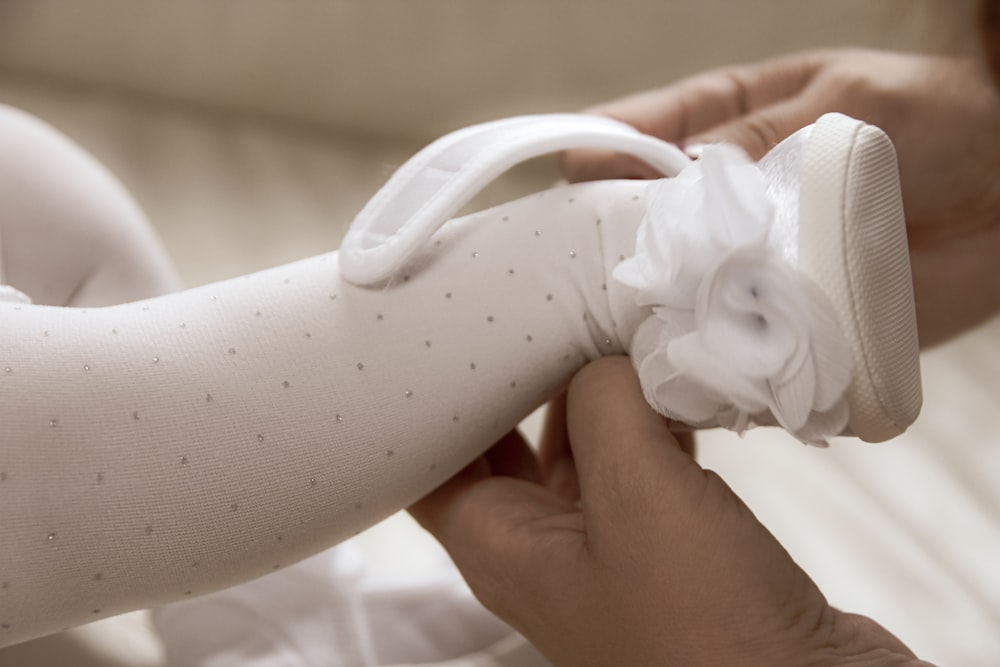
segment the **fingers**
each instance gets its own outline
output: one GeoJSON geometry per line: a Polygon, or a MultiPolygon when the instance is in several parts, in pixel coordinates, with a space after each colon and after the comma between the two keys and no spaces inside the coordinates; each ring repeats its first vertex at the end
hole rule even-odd
{"type": "Polygon", "coordinates": [[[474,488],[477,483],[490,477],[490,466],[484,457],[479,457],[441,486],[407,508],[408,512],[428,531],[444,543],[441,536],[447,538],[456,531],[452,526],[456,519],[453,515],[453,509],[474,488]]]}
{"type": "MultiPolygon", "coordinates": [[[[409,508],[411,515],[443,545],[477,597],[492,611],[516,626],[526,610],[541,609],[551,597],[550,591],[564,586],[563,576],[572,578],[573,558],[583,541],[583,521],[577,510],[539,484],[512,477],[491,475],[487,459],[480,458],[442,486],[409,508]]],[[[509,453],[527,445],[518,433],[512,431],[494,449],[494,454],[509,453]]]]}
{"type": "Polygon", "coordinates": [[[749,65],[730,66],[695,75],[663,88],[642,92],[592,108],[590,112],[608,116],[629,124],[641,131],[667,141],[680,141],[748,113],[794,96],[802,91],[816,70],[817,62],[813,57],[796,54],[749,65]]]}
{"type": "MultiPolygon", "coordinates": [[[[735,140],[751,153],[756,153],[780,134],[779,129],[786,135],[798,127],[786,131],[787,123],[778,123],[769,115],[753,120],[747,130],[734,124],[769,107],[799,97],[828,58],[823,52],[808,52],[784,56],[754,64],[728,67],[696,75],[664,88],[636,94],[592,108],[588,112],[621,120],[643,132],[671,142],[735,140]],[[713,139],[712,130],[724,127],[726,132],[713,139]]],[[[561,156],[560,165],[566,178],[571,182],[612,178],[655,178],[661,176],[639,160],[624,155],[593,151],[569,151],[561,156]]],[[[789,114],[784,110],[778,114],[781,121],[789,114]]]]}
{"type": "Polygon", "coordinates": [[[664,460],[676,469],[694,465],[671,434],[666,421],[647,406],[630,361],[623,356],[596,361],[580,372],[571,384],[568,399],[554,402],[545,428],[550,448],[544,464],[551,473],[556,462],[577,460],[584,496],[584,512],[546,487],[526,480],[537,474],[524,441],[516,432],[507,435],[492,451],[409,509],[411,513],[446,549],[478,598],[492,611],[525,633],[532,627],[530,620],[560,606],[576,607],[569,600],[586,585],[591,560],[580,556],[588,552],[613,557],[624,536],[633,541],[647,533],[645,519],[671,479],[664,471],[664,460]],[[630,523],[637,531],[623,531],[622,515],[640,517],[641,523],[630,523]],[[491,473],[507,473],[521,478],[495,476],[491,473]]]}
{"type": "Polygon", "coordinates": [[[538,484],[542,484],[542,473],[539,466],[539,462],[530,446],[519,432],[515,431],[505,436],[485,453],[485,458],[493,475],[518,478],[530,482],[538,484]]]}
{"type": "Polygon", "coordinates": [[[559,497],[574,503],[580,498],[579,484],[567,429],[567,397],[565,393],[548,404],[542,431],[540,451],[538,459],[545,485],[559,497]]]}
{"type": "Polygon", "coordinates": [[[571,183],[612,179],[651,180],[662,178],[664,174],[641,160],[629,154],[583,149],[562,152],[558,157],[558,166],[565,179],[571,183]]]}
{"type": "Polygon", "coordinates": [[[671,431],[677,439],[680,449],[693,459],[695,458],[696,450],[695,432],[688,427],[679,431],[675,429],[671,425],[671,431]]]}
{"type": "Polygon", "coordinates": [[[571,455],[571,449],[566,428],[567,402],[567,394],[563,393],[548,404],[546,411],[541,434],[541,445],[539,455],[539,463],[543,475],[546,479],[551,475],[553,467],[560,459],[571,455]]]}
{"type": "Polygon", "coordinates": [[[477,483],[494,475],[524,479],[536,483],[540,480],[540,474],[536,460],[529,446],[521,434],[516,430],[508,433],[490,448],[487,453],[475,460],[437,489],[412,505],[408,510],[415,519],[436,536],[438,532],[451,532],[447,529],[438,526],[451,520],[448,510],[461,501],[477,483]]]}
{"type": "Polygon", "coordinates": [[[814,122],[822,112],[811,104],[809,97],[799,97],[772,105],[747,114],[712,128],[702,133],[690,136],[685,142],[689,150],[702,145],[723,142],[734,144],[744,149],[752,159],[759,160],[778,143],[799,129],[814,122]]]}
{"type": "Polygon", "coordinates": [[[651,409],[646,401],[630,361],[624,357],[608,357],[592,363],[577,374],[569,388],[569,434],[578,471],[584,503],[588,502],[588,493],[598,497],[606,491],[628,495],[630,488],[640,489],[647,481],[668,484],[670,479],[663,479],[670,470],[683,470],[694,464],[689,455],[683,451],[663,418],[651,409]],[[607,489],[616,484],[622,484],[622,489],[607,489]]]}
{"type": "Polygon", "coordinates": [[[521,434],[514,431],[505,436],[484,456],[477,459],[440,487],[409,507],[410,514],[449,551],[461,569],[463,565],[460,561],[463,553],[493,553],[502,559],[518,546],[504,536],[522,529],[528,530],[533,522],[550,516],[574,511],[571,505],[563,501],[539,484],[540,476],[533,454],[521,434]]]}

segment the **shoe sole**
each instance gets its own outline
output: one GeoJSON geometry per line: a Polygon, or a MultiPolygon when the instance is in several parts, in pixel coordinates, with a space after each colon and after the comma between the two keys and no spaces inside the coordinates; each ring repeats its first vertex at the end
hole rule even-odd
{"type": "Polygon", "coordinates": [[[916,419],[922,404],[919,351],[911,272],[895,149],[881,129],[839,114],[828,114],[819,119],[811,131],[802,159],[800,203],[799,265],[831,298],[852,351],[854,369],[847,393],[850,415],[847,434],[869,442],[881,442],[899,435],[916,419]]]}

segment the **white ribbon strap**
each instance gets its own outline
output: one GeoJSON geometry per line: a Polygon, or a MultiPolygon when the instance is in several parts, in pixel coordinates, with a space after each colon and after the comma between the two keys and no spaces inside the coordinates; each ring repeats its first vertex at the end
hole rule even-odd
{"type": "Polygon", "coordinates": [[[689,163],[690,159],[675,146],[639,132],[626,124],[606,118],[576,114],[546,114],[515,117],[468,127],[445,136],[426,147],[398,169],[355,218],[340,248],[340,268],[344,279],[357,284],[372,284],[386,280],[431,238],[433,233],[494,179],[520,162],[549,153],[576,148],[607,150],[635,155],[667,176],[673,176],[689,163]]]}

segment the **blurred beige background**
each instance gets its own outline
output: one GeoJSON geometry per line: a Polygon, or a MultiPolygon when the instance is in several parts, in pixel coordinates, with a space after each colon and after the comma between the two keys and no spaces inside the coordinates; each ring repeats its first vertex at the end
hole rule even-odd
{"type": "Polygon", "coordinates": [[[123,0],[3,0],[0,4],[0,100],[40,115],[93,151],[127,184],[154,220],[189,286],[292,260],[336,243],[337,233],[391,171],[420,145],[443,133],[477,121],[521,113],[577,109],[625,93],[662,84],[709,67],[812,46],[864,45],[913,50],[938,50],[961,47],[964,11],[944,11],[937,0],[843,0],[833,3],[780,0],[753,3],[717,0],[576,0],[436,0],[324,1],[238,0],[146,2],[123,0]]]}
{"type": "MultiPolygon", "coordinates": [[[[147,2],[132,0],[0,0],[0,101],[41,116],[94,153],[120,177],[149,214],[189,287],[245,273],[335,248],[346,224],[397,165],[429,139],[470,123],[512,114],[572,110],[715,66],[815,46],[855,45],[932,52],[967,52],[975,48],[967,27],[969,2],[929,0],[842,0],[838,2],[685,0],[506,0],[434,0],[324,1],[238,0],[147,2]]],[[[995,332],[984,330],[925,358],[928,395],[924,417],[899,446],[932,449],[958,415],[972,426],[962,436],[975,444],[992,442],[992,381],[979,360],[990,355],[995,332]]],[[[164,657],[140,613],[0,652],[0,665],[159,665],[164,657]]],[[[919,620],[876,598],[870,612],[893,615],[886,625],[953,664],[976,665],[981,645],[960,634],[952,645],[934,635],[922,640],[919,620]]],[[[420,535],[403,518],[362,538],[375,561],[401,541],[418,554],[420,535]]],[[[556,173],[544,162],[516,172],[488,195],[497,200],[550,183],[556,173]]],[[[971,607],[999,635],[1000,584],[971,607]]],[[[733,486],[769,511],[767,491],[736,479],[733,486]]],[[[773,530],[803,548],[804,561],[815,555],[797,527],[773,530]]],[[[856,552],[891,563],[892,551],[865,544],[856,552]]],[[[885,574],[876,571],[862,578],[860,601],[885,574]]],[[[943,568],[964,567],[953,553],[933,554],[943,568]]],[[[839,570],[827,576],[832,585],[846,585],[839,570]]],[[[783,440],[774,452],[793,451],[783,440]]],[[[753,436],[740,450],[759,446],[753,436]]],[[[1000,504],[996,495],[978,501],[1000,504]]],[[[891,508],[894,497],[879,499],[891,508]]]]}

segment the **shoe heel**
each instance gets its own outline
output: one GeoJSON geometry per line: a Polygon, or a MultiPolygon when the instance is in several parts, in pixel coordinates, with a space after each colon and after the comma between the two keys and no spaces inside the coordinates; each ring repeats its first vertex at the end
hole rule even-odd
{"type": "Polygon", "coordinates": [[[800,267],[831,297],[852,350],[854,369],[848,392],[850,434],[870,442],[882,442],[900,434],[918,417],[922,401],[919,350],[911,274],[896,155],[890,140],[880,129],[836,113],[821,117],[811,132],[803,157],[800,202],[801,225],[799,235],[800,267]]]}

